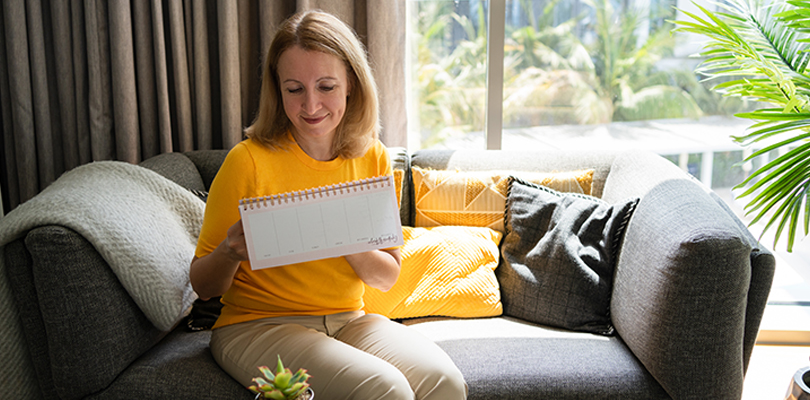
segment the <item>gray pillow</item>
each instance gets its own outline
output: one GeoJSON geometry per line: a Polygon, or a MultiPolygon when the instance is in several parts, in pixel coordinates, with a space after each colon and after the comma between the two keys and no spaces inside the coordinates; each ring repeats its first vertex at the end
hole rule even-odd
{"type": "Polygon", "coordinates": [[[496,272],[501,288],[504,314],[545,325],[611,336],[614,332],[609,313],[609,308],[616,257],[626,225],[639,199],[629,199],[616,204],[610,204],[594,197],[570,193],[561,193],[545,187],[528,183],[512,177],[509,182],[505,214],[506,234],[501,246],[503,262],[496,272]]]}

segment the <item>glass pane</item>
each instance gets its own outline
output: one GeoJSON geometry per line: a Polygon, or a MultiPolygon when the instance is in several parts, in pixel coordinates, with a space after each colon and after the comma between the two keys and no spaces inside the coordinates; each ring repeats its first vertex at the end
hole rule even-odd
{"type": "Polygon", "coordinates": [[[671,33],[673,26],[668,20],[675,19],[676,0],[639,1],[635,0],[507,0],[504,94],[504,128],[568,124],[597,124],[614,122],[678,118],[695,118],[707,115],[731,115],[745,105],[739,100],[724,99],[708,90],[694,73],[695,60],[687,60],[688,53],[676,58],[683,38],[671,33]]]}
{"type": "Polygon", "coordinates": [[[409,146],[412,150],[443,145],[449,141],[458,142],[470,134],[481,136],[485,122],[486,62],[487,34],[486,20],[488,0],[413,0],[408,2],[408,35],[410,64],[408,69],[410,73],[409,146]]]}

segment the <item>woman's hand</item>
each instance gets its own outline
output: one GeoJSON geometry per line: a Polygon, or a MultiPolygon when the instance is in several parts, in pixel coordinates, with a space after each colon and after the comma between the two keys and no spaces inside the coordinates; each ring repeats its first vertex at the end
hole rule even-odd
{"type": "Polygon", "coordinates": [[[235,261],[244,261],[248,260],[247,248],[243,225],[241,220],[239,220],[228,229],[226,239],[221,243],[219,247],[223,246],[226,253],[229,257],[235,261]]]}
{"type": "Polygon", "coordinates": [[[228,229],[226,237],[213,252],[201,258],[195,256],[191,263],[189,275],[192,286],[196,293],[204,300],[224,294],[231,285],[234,276],[241,262],[248,259],[246,242],[243,227],[240,219],[228,229]]]}
{"type": "Polygon", "coordinates": [[[369,286],[385,292],[391,289],[397,281],[401,266],[401,254],[399,249],[393,249],[389,250],[376,250],[344,256],[358,276],[363,282],[369,286]]]}

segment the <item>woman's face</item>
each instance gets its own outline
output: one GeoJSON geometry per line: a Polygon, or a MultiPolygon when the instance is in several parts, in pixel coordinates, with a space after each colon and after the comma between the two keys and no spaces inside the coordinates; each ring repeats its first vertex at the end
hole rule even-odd
{"type": "Polygon", "coordinates": [[[277,68],[284,109],[293,126],[293,134],[300,144],[331,144],[336,128],[344,116],[347,102],[347,97],[351,89],[345,65],[337,56],[317,51],[307,51],[297,46],[284,50],[279,59],[277,68]]]}

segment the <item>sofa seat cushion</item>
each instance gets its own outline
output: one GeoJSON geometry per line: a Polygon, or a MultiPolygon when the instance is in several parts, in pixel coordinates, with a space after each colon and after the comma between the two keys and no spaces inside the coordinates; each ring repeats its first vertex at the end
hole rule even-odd
{"type": "Polygon", "coordinates": [[[531,399],[538,398],[561,399],[595,399],[604,398],[627,399],[670,399],[665,391],[645,369],[618,336],[607,337],[594,334],[568,331],[537,325],[510,317],[474,319],[426,319],[407,320],[403,322],[436,342],[451,358],[463,373],[469,388],[468,400],[499,399],[531,399]]]}
{"type": "Polygon", "coordinates": [[[133,363],[108,387],[86,399],[170,399],[209,400],[228,399],[235,400],[242,399],[246,400],[253,399],[254,395],[223,371],[214,360],[209,347],[211,331],[187,332],[182,326],[177,328],[153,348],[133,363]]]}

